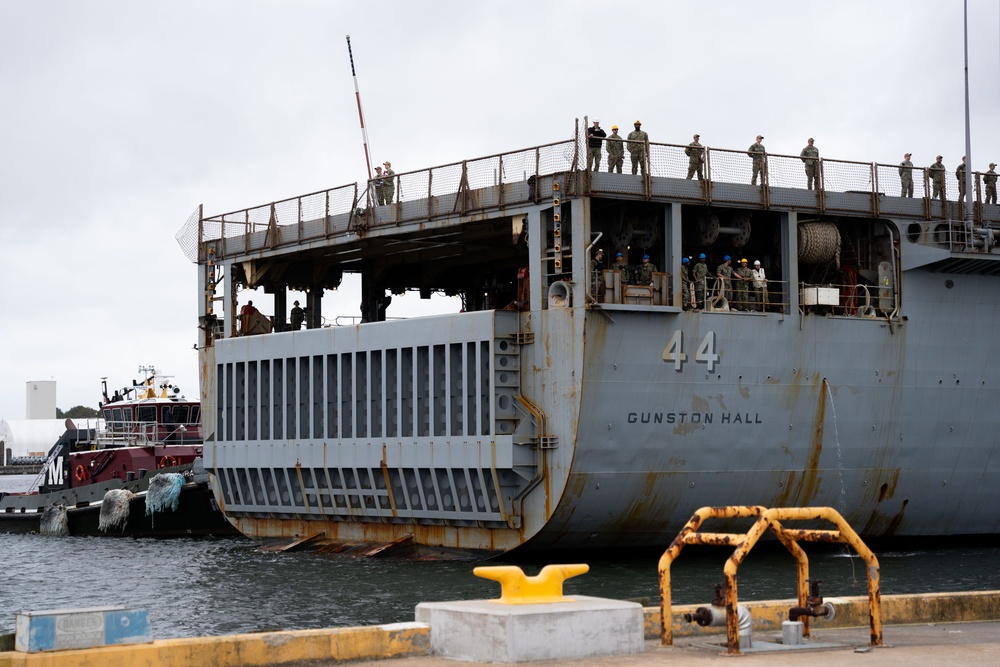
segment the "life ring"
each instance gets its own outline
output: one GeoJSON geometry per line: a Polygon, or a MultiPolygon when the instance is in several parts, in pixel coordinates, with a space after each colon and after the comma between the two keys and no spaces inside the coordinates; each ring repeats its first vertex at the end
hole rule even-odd
{"type": "Polygon", "coordinates": [[[86,481],[88,477],[87,471],[85,467],[80,463],[75,469],[75,476],[76,480],[81,481],[86,481]]]}
{"type": "Polygon", "coordinates": [[[176,458],[170,455],[166,455],[160,459],[159,466],[161,469],[164,468],[176,466],[178,462],[176,458]]]}

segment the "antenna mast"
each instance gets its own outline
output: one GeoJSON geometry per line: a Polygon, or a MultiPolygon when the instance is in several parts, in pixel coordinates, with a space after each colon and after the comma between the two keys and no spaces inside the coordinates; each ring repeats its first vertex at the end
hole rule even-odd
{"type": "Polygon", "coordinates": [[[357,80],[349,35],[346,36],[352,74],[356,95],[358,109],[362,134],[368,176],[368,180],[372,180],[372,171],[368,147],[368,142],[361,102],[359,89],[357,80]]]}

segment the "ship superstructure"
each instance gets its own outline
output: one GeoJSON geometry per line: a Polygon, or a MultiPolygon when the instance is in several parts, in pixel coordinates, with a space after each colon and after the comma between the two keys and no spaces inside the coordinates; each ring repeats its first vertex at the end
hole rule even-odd
{"type": "Polygon", "coordinates": [[[197,210],[177,238],[199,268],[200,344],[205,462],[220,506],[240,532],[260,540],[312,540],[334,544],[413,544],[496,552],[520,546],[559,547],[665,544],[697,508],[706,505],[833,506],[864,535],[996,534],[1000,528],[994,500],[1000,477],[993,406],[1000,402],[1000,368],[989,362],[1000,294],[1000,207],[982,204],[978,173],[972,223],[965,222],[962,203],[930,199],[929,173],[914,168],[915,198],[900,198],[900,166],[817,159],[815,189],[808,189],[801,156],[764,155],[760,184],[750,185],[753,154],[705,148],[704,180],[689,179],[684,145],[648,143],[637,175],[586,171],[586,138],[579,132],[570,140],[393,176],[389,195],[382,184],[352,185],[212,217],[197,210]],[[407,291],[461,296],[461,313],[387,321],[390,298],[407,291]],[[351,271],[362,275],[361,322],[343,327],[324,317],[322,296],[351,271]],[[251,327],[252,313],[238,313],[237,294],[246,288],[273,296],[273,314],[265,327],[251,327]],[[763,267],[767,286],[716,278],[725,255],[763,267]],[[684,257],[693,268],[705,254],[708,276],[692,310],[680,277],[684,257]],[[288,291],[307,291],[306,330],[288,327],[288,291]],[[660,271],[642,271],[644,254],[660,271]]]}

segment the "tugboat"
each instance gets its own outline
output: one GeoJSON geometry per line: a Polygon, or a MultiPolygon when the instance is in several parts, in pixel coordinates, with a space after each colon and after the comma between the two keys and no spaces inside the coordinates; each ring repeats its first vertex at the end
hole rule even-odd
{"type": "Polygon", "coordinates": [[[202,461],[202,431],[200,421],[200,402],[185,399],[176,385],[160,380],[154,367],[141,367],[145,379],[108,395],[107,380],[102,381],[103,399],[100,405],[101,418],[80,426],[67,418],[66,430],[52,448],[30,489],[23,493],[0,493],[0,532],[36,532],[53,535],[160,537],[199,536],[225,536],[237,534],[216,505],[202,461]]]}

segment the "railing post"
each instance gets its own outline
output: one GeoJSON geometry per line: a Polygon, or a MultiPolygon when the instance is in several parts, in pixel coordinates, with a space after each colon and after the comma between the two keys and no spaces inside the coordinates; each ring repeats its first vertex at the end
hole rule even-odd
{"type": "Polygon", "coordinates": [[[822,158],[818,158],[816,181],[815,183],[818,207],[820,212],[825,212],[825,165],[822,158]]]}
{"type": "Polygon", "coordinates": [[[498,205],[502,207],[505,203],[504,192],[504,173],[503,156],[502,154],[498,156],[498,170],[499,168],[498,177],[498,205]]]}
{"type": "Polygon", "coordinates": [[[297,241],[302,242],[302,200],[301,196],[297,198],[297,241]]]}
{"type": "Polygon", "coordinates": [[[870,166],[871,174],[870,182],[872,183],[872,209],[873,217],[879,217],[879,199],[878,172],[876,164],[872,163],[870,166]]]}
{"type": "Polygon", "coordinates": [[[983,210],[982,205],[983,205],[981,189],[981,172],[974,172],[975,180],[975,191],[974,216],[975,221],[982,224],[983,220],[983,210]]]}
{"type": "Polygon", "coordinates": [[[533,203],[539,203],[538,186],[540,167],[540,151],[538,147],[535,147],[535,160],[534,179],[535,186],[530,189],[531,199],[533,203]]]}
{"type": "Polygon", "coordinates": [[[926,221],[932,219],[930,197],[931,193],[929,187],[929,176],[926,168],[921,169],[922,174],[924,197],[925,217],[926,221]]]}
{"type": "MultiPolygon", "coordinates": [[[[326,190],[324,200],[324,235],[328,237],[330,234],[330,190],[326,190]]],[[[350,213],[349,218],[350,220],[350,213]]]]}
{"type": "Polygon", "coordinates": [[[202,255],[202,245],[204,238],[204,227],[203,204],[199,204],[198,211],[197,247],[197,256],[200,262],[204,258],[202,255]]]}
{"type": "Polygon", "coordinates": [[[704,179],[702,183],[704,197],[707,205],[712,204],[713,185],[711,177],[711,172],[710,149],[705,147],[702,154],[704,158],[703,163],[703,175],[704,179]]]}

